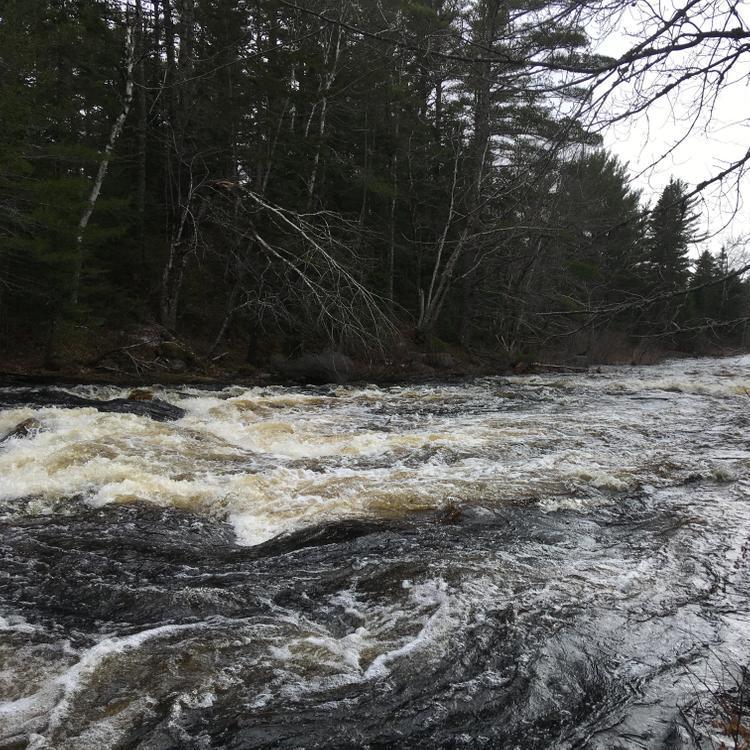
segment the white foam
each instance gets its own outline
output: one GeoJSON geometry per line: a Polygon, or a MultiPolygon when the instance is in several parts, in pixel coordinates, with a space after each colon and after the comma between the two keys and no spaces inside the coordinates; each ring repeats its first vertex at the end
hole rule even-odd
{"type": "MultiPolygon", "coordinates": [[[[695,473],[726,481],[739,480],[747,470],[746,449],[738,435],[707,433],[705,398],[712,398],[710,410],[736,415],[737,390],[750,382],[747,360],[674,362],[653,368],[605,368],[602,375],[487,379],[456,386],[419,386],[384,389],[339,387],[334,397],[279,388],[230,388],[220,391],[158,389],[158,396],[180,403],[189,413],[177,423],[161,423],[128,414],[102,414],[93,409],[15,409],[0,413],[0,430],[33,416],[42,421],[45,430],[28,438],[11,440],[0,448],[0,500],[4,514],[12,511],[14,499],[35,497],[29,508],[36,513],[55,510],[59,499],[79,495],[95,506],[144,500],[158,505],[180,507],[232,523],[242,544],[256,544],[282,532],[325,521],[355,517],[390,517],[452,503],[489,505],[528,500],[563,502],[581,508],[589,501],[602,502],[646,483],[660,487],[695,473]],[[613,408],[611,394],[654,393],[656,388],[670,403],[626,399],[613,408]],[[531,397],[540,389],[552,393],[548,400],[531,397]],[[715,460],[704,445],[717,444],[715,460]],[[503,397],[510,388],[518,398],[503,397]]],[[[112,389],[88,388],[85,395],[118,396],[112,389]]]]}
{"type": "Polygon", "coordinates": [[[383,678],[391,672],[390,665],[399,660],[411,656],[417,652],[431,648],[455,631],[456,623],[451,610],[451,604],[446,582],[440,578],[409,588],[410,599],[420,607],[436,605],[435,611],[429,615],[417,635],[395,648],[376,657],[367,669],[364,675],[366,679],[383,678]]]}
{"type": "Polygon", "coordinates": [[[69,713],[73,708],[76,695],[86,687],[87,680],[93,676],[105,660],[114,655],[137,649],[150,640],[169,636],[184,630],[194,629],[201,626],[191,625],[166,625],[139,632],[125,637],[107,638],[81,653],[78,661],[71,667],[44,684],[42,688],[32,695],[12,701],[0,702],[0,726],[7,737],[23,733],[38,732],[35,741],[37,747],[49,747],[46,743],[54,739],[56,732],[62,729],[69,713]]]}

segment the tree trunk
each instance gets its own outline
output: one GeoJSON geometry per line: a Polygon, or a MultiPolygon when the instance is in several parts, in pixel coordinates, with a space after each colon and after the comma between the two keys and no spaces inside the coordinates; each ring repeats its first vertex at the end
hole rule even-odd
{"type": "MultiPolygon", "coordinates": [[[[190,103],[191,79],[193,67],[194,0],[182,0],[179,28],[179,58],[175,54],[175,36],[169,0],[162,0],[165,32],[167,68],[172,70],[172,83],[169,100],[170,106],[171,144],[167,151],[167,159],[174,149],[173,206],[179,207],[179,217],[172,231],[167,260],[162,275],[162,286],[160,304],[160,319],[162,324],[171,331],[176,331],[178,306],[187,260],[194,246],[187,237],[189,229],[188,222],[196,225],[197,219],[192,212],[195,186],[192,171],[187,159],[185,141],[188,129],[186,110],[190,103]]],[[[192,233],[193,241],[196,235],[194,229],[192,233]]]]}
{"type": "Polygon", "coordinates": [[[326,49],[325,62],[326,67],[330,64],[330,69],[322,76],[320,89],[321,93],[318,137],[313,158],[313,165],[307,187],[308,196],[307,203],[307,210],[311,212],[314,202],[314,196],[320,165],[322,146],[326,131],[326,123],[328,104],[328,98],[337,73],[338,62],[341,50],[341,31],[339,27],[331,32],[331,39],[326,49]]]}
{"type": "Polygon", "coordinates": [[[234,316],[237,311],[237,302],[241,289],[241,281],[238,277],[234,283],[228,299],[226,311],[221,324],[209,351],[209,355],[212,355],[218,348],[225,336],[234,316]]]}
{"type": "Polygon", "coordinates": [[[187,258],[191,248],[185,244],[184,236],[186,232],[187,222],[189,217],[192,194],[192,189],[182,211],[179,225],[175,236],[170,244],[167,262],[163,272],[160,311],[160,321],[169,331],[176,331],[178,304],[187,258]]]}
{"type": "Polygon", "coordinates": [[[136,25],[138,32],[137,46],[139,55],[143,56],[136,70],[138,87],[137,92],[138,117],[137,140],[137,170],[136,207],[138,218],[138,241],[141,270],[144,279],[147,279],[147,268],[145,226],[145,205],[147,168],[146,163],[147,139],[147,107],[146,94],[145,51],[146,43],[145,24],[141,0],[136,0],[136,25]]]}
{"type": "MultiPolygon", "coordinates": [[[[122,106],[121,110],[112,126],[109,138],[104,150],[88,200],[78,224],[74,262],[74,270],[71,294],[71,301],[74,305],[78,303],[81,274],[83,266],[83,243],[85,232],[99,196],[116,143],[121,133],[132,103],[134,84],[135,38],[133,26],[134,21],[132,15],[126,25],[126,80],[122,106]]],[[[126,11],[129,15],[130,8],[128,4],[126,11]]]]}
{"type": "MultiPolygon", "coordinates": [[[[491,161],[491,128],[492,62],[487,61],[476,64],[478,69],[475,74],[473,125],[474,130],[471,147],[470,162],[472,173],[472,181],[467,210],[467,235],[471,237],[476,235],[481,225],[481,208],[484,194],[483,185],[487,171],[488,162],[491,161]]],[[[473,302],[476,290],[475,271],[478,266],[479,250],[475,243],[468,242],[465,249],[464,268],[461,278],[461,317],[459,325],[459,339],[462,345],[468,345],[471,333],[473,309],[473,302]]],[[[483,17],[479,20],[480,26],[476,35],[482,48],[491,49],[497,34],[501,8],[499,0],[485,0],[483,17]]]]}

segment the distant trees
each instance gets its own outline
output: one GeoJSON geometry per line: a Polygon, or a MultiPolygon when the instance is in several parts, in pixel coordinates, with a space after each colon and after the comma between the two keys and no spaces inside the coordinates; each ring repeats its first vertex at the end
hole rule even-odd
{"type": "Polygon", "coordinates": [[[8,0],[0,13],[0,129],[0,336],[7,347],[27,334],[68,344],[76,337],[153,320],[213,353],[225,345],[245,348],[255,361],[271,351],[325,346],[374,348],[398,331],[431,346],[435,338],[509,355],[551,342],[579,326],[586,309],[605,309],[602,325],[645,336],[681,319],[685,306],[649,306],[648,326],[634,304],[662,293],[687,293],[696,220],[689,187],[674,179],[648,215],[622,164],[602,149],[583,116],[593,104],[586,82],[605,73],[613,63],[590,53],[584,25],[590,4],[544,1],[366,0],[265,0],[259,4],[236,0],[30,0],[8,0]]]}
{"type": "Polygon", "coordinates": [[[730,342],[738,345],[747,344],[747,330],[750,313],[750,286],[733,275],[727,261],[725,249],[716,257],[706,250],[700,256],[696,262],[689,284],[689,291],[682,319],[682,326],[691,337],[691,342],[695,347],[719,341],[730,342]]]}
{"type": "Polygon", "coordinates": [[[110,192],[97,202],[97,215],[83,233],[80,223],[91,200],[93,181],[120,107],[123,90],[125,22],[121,8],[99,0],[87,3],[24,2],[9,0],[0,11],[0,75],[3,79],[0,100],[0,130],[3,134],[0,152],[0,278],[8,281],[1,318],[7,318],[13,309],[21,313],[20,320],[44,331],[37,345],[51,346],[62,314],[71,315],[74,301],[83,302],[82,313],[101,279],[101,268],[95,257],[87,266],[92,282],[79,301],[76,294],[76,269],[83,253],[90,254],[120,240],[128,230],[122,214],[127,198],[110,192]]]}
{"type": "Polygon", "coordinates": [[[648,217],[644,263],[645,297],[658,296],[659,300],[644,312],[644,332],[663,333],[669,331],[678,332],[684,309],[685,298],[679,293],[687,289],[691,275],[689,251],[697,239],[696,232],[699,215],[695,209],[695,198],[688,197],[688,188],[682,181],[672,178],[663,190],[648,217]]]}

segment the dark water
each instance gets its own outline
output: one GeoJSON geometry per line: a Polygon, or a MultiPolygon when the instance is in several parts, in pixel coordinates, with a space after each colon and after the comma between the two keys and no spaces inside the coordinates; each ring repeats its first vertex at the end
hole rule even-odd
{"type": "Polygon", "coordinates": [[[665,364],[653,369],[608,372],[597,378],[491,380],[441,389],[342,390],[325,398],[306,392],[252,393],[252,419],[246,418],[248,394],[163,393],[190,415],[173,426],[145,423],[147,418],[50,408],[9,412],[1,426],[33,413],[46,428],[0,452],[0,748],[309,748],[316,747],[661,748],[733,746],[728,727],[740,703],[733,689],[750,657],[750,435],[748,418],[750,359],[665,364]],[[273,502],[256,498],[264,488],[273,502]]]}

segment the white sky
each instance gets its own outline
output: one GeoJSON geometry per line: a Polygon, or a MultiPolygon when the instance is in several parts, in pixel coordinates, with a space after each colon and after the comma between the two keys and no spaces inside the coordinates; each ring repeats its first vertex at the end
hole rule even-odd
{"type": "MultiPolygon", "coordinates": [[[[623,161],[628,162],[634,185],[641,189],[645,200],[654,203],[672,175],[693,186],[709,178],[726,167],[729,162],[742,156],[750,145],[750,94],[745,90],[737,108],[728,105],[721,108],[721,123],[714,119],[709,128],[696,129],[672,153],[668,153],[682,133],[668,106],[658,106],[636,120],[614,126],[604,134],[605,145],[623,161]],[[741,108],[745,113],[744,122],[738,121],[737,112],[741,108]]],[[[750,216],[745,206],[733,185],[723,197],[718,189],[707,189],[700,206],[706,232],[717,235],[706,240],[710,250],[717,251],[723,242],[739,235],[750,234],[750,216]]]]}
{"type": "MultiPolygon", "coordinates": [[[[734,78],[719,95],[713,113],[705,112],[691,132],[673,151],[668,153],[685,134],[689,121],[697,112],[697,91],[682,87],[671,99],[655,103],[642,115],[616,125],[603,132],[605,146],[629,165],[635,186],[642,190],[644,199],[654,202],[672,175],[694,186],[721,171],[729,163],[742,157],[750,146],[750,55],[745,64],[734,72],[734,78]]],[[[709,188],[704,192],[701,208],[705,232],[717,235],[708,239],[691,254],[696,255],[706,248],[717,253],[723,243],[750,234],[750,198],[744,206],[733,183],[723,196],[717,188],[709,188]]],[[[617,31],[606,36],[599,47],[600,51],[617,57],[633,43],[623,32],[617,31]]],[[[750,180],[745,180],[744,191],[750,190],[750,180]]]]}

